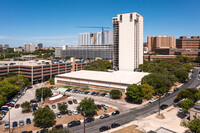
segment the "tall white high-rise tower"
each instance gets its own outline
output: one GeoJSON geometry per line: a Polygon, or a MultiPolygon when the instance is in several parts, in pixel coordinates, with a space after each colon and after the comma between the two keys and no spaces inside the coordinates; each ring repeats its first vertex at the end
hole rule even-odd
{"type": "Polygon", "coordinates": [[[133,12],[135,13],[118,14],[117,17],[113,17],[113,43],[114,47],[113,64],[114,68],[118,69],[121,71],[134,71],[137,67],[138,69],[139,64],[143,64],[143,16],[139,15],[140,14],[133,12]]]}

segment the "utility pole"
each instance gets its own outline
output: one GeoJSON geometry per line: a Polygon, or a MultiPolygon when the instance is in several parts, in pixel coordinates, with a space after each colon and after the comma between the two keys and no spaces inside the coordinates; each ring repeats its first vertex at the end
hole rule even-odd
{"type": "Polygon", "coordinates": [[[160,114],[160,100],[161,94],[159,92],[159,116],[160,114]]]}
{"type": "Polygon", "coordinates": [[[10,108],[9,111],[9,133],[11,133],[10,128],[11,128],[10,119],[10,108]]]}
{"type": "Polygon", "coordinates": [[[84,122],[84,133],[85,133],[85,112],[83,110],[84,122]]]}

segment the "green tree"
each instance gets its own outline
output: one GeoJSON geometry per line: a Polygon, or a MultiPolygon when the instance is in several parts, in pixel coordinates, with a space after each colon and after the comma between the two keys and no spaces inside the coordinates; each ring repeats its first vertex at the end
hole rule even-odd
{"type": "Polygon", "coordinates": [[[139,86],[135,84],[134,84],[130,86],[128,86],[127,90],[126,95],[129,101],[131,101],[137,103],[142,103],[142,99],[144,98],[144,93],[141,86],[139,86]]]}
{"type": "Polygon", "coordinates": [[[36,111],[33,113],[34,117],[34,118],[33,120],[36,126],[44,128],[53,126],[55,123],[56,116],[54,112],[48,108],[46,107],[42,108],[41,108],[36,111]]]}
{"type": "Polygon", "coordinates": [[[189,109],[194,105],[194,101],[193,101],[190,99],[185,99],[187,100],[183,100],[181,103],[181,107],[186,111],[188,111],[188,109],[189,109]]]}
{"type": "Polygon", "coordinates": [[[186,70],[181,69],[177,69],[175,72],[175,76],[177,77],[178,81],[183,83],[184,82],[188,79],[188,72],[184,71],[186,70]]]}
{"type": "Polygon", "coordinates": [[[106,60],[96,60],[96,61],[89,63],[91,64],[87,66],[83,69],[89,70],[98,71],[108,71],[108,69],[112,68],[112,66],[111,62],[110,62],[106,60]]]}
{"type": "Polygon", "coordinates": [[[7,99],[5,96],[0,95],[0,108],[2,106],[6,103],[7,99]]]}
{"type": "Polygon", "coordinates": [[[94,99],[91,98],[87,99],[89,98],[85,98],[79,103],[79,107],[78,105],[77,110],[82,110],[82,112],[85,112],[86,116],[94,116],[92,115],[96,114],[97,109],[98,110],[97,106],[94,102],[94,99]]]}
{"type": "Polygon", "coordinates": [[[50,78],[52,79],[49,79],[50,85],[54,85],[55,84],[54,79],[50,78]]]}
{"type": "Polygon", "coordinates": [[[117,90],[112,90],[111,89],[110,94],[113,99],[120,99],[122,95],[121,91],[117,90]]]}
{"type": "Polygon", "coordinates": [[[142,84],[141,86],[144,93],[144,98],[149,99],[152,97],[154,92],[153,87],[147,84],[142,84]]]}
{"type": "Polygon", "coordinates": [[[59,104],[58,108],[61,113],[61,114],[65,114],[67,110],[68,106],[64,104],[60,105],[59,104]]]}
{"type": "Polygon", "coordinates": [[[191,131],[194,133],[200,133],[200,117],[194,117],[194,119],[188,122],[187,126],[190,130],[191,131]]]}
{"type": "Polygon", "coordinates": [[[51,97],[53,95],[51,89],[47,87],[42,87],[44,88],[37,89],[36,92],[36,97],[41,98],[42,98],[42,94],[44,99],[48,97],[51,97]]]}
{"type": "Polygon", "coordinates": [[[197,97],[198,93],[197,95],[198,91],[196,89],[192,88],[187,88],[186,90],[182,91],[179,92],[177,96],[177,99],[182,100],[183,99],[187,99],[185,98],[193,100],[194,102],[199,99],[197,97]]]}
{"type": "Polygon", "coordinates": [[[23,110],[23,112],[30,112],[32,108],[32,107],[30,103],[31,102],[26,101],[25,102],[21,104],[21,106],[23,110]]]}

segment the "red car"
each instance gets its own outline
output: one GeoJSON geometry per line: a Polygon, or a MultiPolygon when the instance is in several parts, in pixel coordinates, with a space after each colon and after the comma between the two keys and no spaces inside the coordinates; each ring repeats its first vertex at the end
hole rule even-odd
{"type": "Polygon", "coordinates": [[[6,103],[5,106],[15,107],[14,106],[14,104],[6,103]]]}
{"type": "Polygon", "coordinates": [[[19,108],[20,104],[16,104],[15,107],[15,108],[19,108]]]}
{"type": "Polygon", "coordinates": [[[38,103],[40,101],[38,101],[34,99],[33,99],[29,101],[31,102],[29,103],[38,103]]]}

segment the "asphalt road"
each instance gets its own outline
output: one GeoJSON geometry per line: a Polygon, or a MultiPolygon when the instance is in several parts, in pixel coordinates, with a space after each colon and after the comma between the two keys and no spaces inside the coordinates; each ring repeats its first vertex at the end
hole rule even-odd
{"type": "MultiPolygon", "coordinates": [[[[108,118],[101,120],[102,119],[97,119],[93,122],[85,124],[85,127],[86,133],[97,133],[99,132],[99,128],[103,126],[109,126],[113,123],[118,123],[122,125],[126,124],[132,121],[140,119],[146,117],[155,113],[158,112],[159,107],[158,102],[158,101],[151,104],[150,103],[146,104],[146,105],[131,109],[116,116],[111,116],[108,118]]],[[[191,80],[181,86],[179,90],[185,90],[186,88],[190,88],[195,87],[199,84],[198,80],[198,76],[199,70],[194,68],[191,80]]],[[[173,102],[178,92],[178,91],[166,97],[162,97],[160,101],[162,105],[163,104],[168,104],[169,106],[173,105],[173,102]]],[[[84,126],[83,122],[80,126],[73,127],[70,129],[76,133],[83,133],[84,131],[84,126]]]]}

